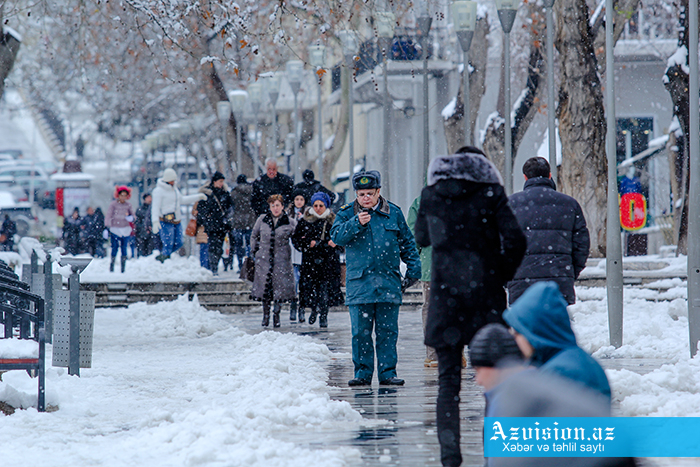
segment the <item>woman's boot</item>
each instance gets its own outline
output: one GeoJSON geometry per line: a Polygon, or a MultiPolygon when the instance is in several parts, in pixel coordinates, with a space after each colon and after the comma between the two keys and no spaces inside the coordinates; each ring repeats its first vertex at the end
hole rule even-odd
{"type": "Polygon", "coordinates": [[[315,322],[318,314],[315,307],[311,310],[308,321],[309,325],[313,325],[315,322]]]}
{"type": "Polygon", "coordinates": [[[281,305],[278,303],[274,303],[273,314],[273,327],[276,328],[280,327],[280,317],[281,305]]]}
{"type": "Polygon", "coordinates": [[[298,322],[300,323],[304,323],[305,321],[305,312],[304,308],[299,308],[298,311],[298,322]]]}
{"type": "Polygon", "coordinates": [[[125,269],[126,265],[127,257],[122,256],[121,259],[121,273],[125,273],[125,269]]]}
{"type": "Polygon", "coordinates": [[[116,256],[112,256],[111,258],[109,271],[112,272],[114,272],[114,269],[116,260],[116,256]]]}
{"type": "Polygon", "coordinates": [[[269,326],[270,314],[270,303],[266,302],[263,302],[263,313],[262,326],[265,327],[269,326]]]}
{"type": "Polygon", "coordinates": [[[328,311],[323,312],[323,310],[320,314],[319,321],[319,326],[322,328],[327,328],[328,326],[327,315],[328,317],[328,311]]]}
{"type": "Polygon", "coordinates": [[[296,321],[297,317],[297,306],[298,302],[296,299],[291,301],[290,306],[290,318],[289,316],[290,321],[296,321]]]}

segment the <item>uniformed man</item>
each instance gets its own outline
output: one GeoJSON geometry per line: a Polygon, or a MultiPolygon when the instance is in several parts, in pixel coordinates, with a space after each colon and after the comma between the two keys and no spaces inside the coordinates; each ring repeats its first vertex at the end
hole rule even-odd
{"type": "Polygon", "coordinates": [[[354,366],[354,378],[347,383],[351,386],[364,386],[371,385],[374,369],[374,343],[372,337],[373,327],[376,336],[377,372],[380,385],[404,385],[404,380],[397,377],[396,368],[397,361],[398,315],[403,291],[421,277],[421,264],[413,236],[399,207],[389,202],[380,195],[381,175],[376,170],[354,174],[352,181],[357,197],[355,201],[342,207],[338,213],[331,231],[332,241],[346,249],[346,303],[349,307],[352,330],[352,355],[354,366]],[[401,260],[407,265],[406,277],[402,279],[400,269],[401,260]]]}

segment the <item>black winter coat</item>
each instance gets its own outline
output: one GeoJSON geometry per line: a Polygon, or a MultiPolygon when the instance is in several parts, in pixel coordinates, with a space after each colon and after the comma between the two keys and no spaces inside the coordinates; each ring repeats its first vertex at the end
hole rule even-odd
{"type": "Polygon", "coordinates": [[[251,204],[252,189],[252,185],[248,183],[241,183],[232,189],[230,193],[233,207],[232,228],[242,230],[251,230],[257,218],[251,204]]]}
{"type": "Polygon", "coordinates": [[[335,214],[331,212],[327,218],[320,219],[310,212],[311,207],[299,222],[292,237],[292,245],[302,253],[302,260],[299,283],[299,299],[301,308],[315,308],[319,302],[318,294],[322,283],[327,284],[327,303],[329,307],[344,304],[344,298],[341,291],[339,254],[343,250],[340,246],[332,247],[327,244],[330,239],[330,231],[335,219],[335,214]],[[312,240],[316,242],[314,247],[310,246],[312,240]]]}
{"type": "Polygon", "coordinates": [[[291,197],[293,189],[293,181],[291,177],[282,173],[278,173],[276,177],[272,179],[267,176],[267,174],[263,174],[253,182],[253,191],[251,201],[252,206],[257,216],[267,213],[269,208],[267,200],[272,194],[280,194],[284,199],[283,205],[285,206],[293,201],[291,197]]]}
{"type": "Polygon", "coordinates": [[[558,283],[561,292],[569,304],[575,303],[574,282],[584,268],[589,254],[590,244],[589,234],[583,212],[578,202],[573,198],[556,191],[554,182],[550,178],[537,177],[526,181],[523,191],[512,195],[509,200],[512,209],[527,239],[527,249],[523,260],[514,278],[508,285],[510,304],[520,297],[529,286],[538,281],[554,281],[558,283]]]}
{"type": "Polygon", "coordinates": [[[432,246],[431,291],[424,344],[437,348],[468,345],[477,330],[489,323],[503,323],[502,314],[506,307],[505,285],[514,275],[526,248],[526,240],[509,206],[500,175],[492,163],[479,154],[460,154],[433,159],[429,168],[429,185],[423,189],[415,229],[416,242],[421,247],[432,246]]]}
{"type": "Polygon", "coordinates": [[[224,232],[231,229],[231,219],[232,201],[227,187],[221,188],[212,187],[210,183],[199,189],[199,191],[207,195],[207,199],[199,202],[197,206],[197,223],[204,226],[206,233],[219,232],[224,232]]]}
{"type": "Polygon", "coordinates": [[[135,217],[135,236],[138,238],[146,238],[151,235],[152,231],[151,204],[143,204],[136,210],[135,217]]]}

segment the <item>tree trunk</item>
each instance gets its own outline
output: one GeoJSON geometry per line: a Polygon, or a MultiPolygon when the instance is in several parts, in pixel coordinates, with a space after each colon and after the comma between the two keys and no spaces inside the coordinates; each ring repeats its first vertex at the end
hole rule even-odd
{"type": "Polygon", "coordinates": [[[605,146],[606,126],[601,85],[597,72],[597,63],[593,48],[593,38],[590,34],[589,23],[589,10],[585,0],[563,0],[555,3],[556,22],[557,26],[555,44],[559,52],[559,62],[561,73],[558,110],[559,130],[562,146],[562,164],[559,176],[561,191],[577,199],[581,205],[591,234],[591,257],[605,256],[607,212],[607,166],[605,146]]]}
{"type": "MultiPolygon", "coordinates": [[[[474,37],[468,55],[469,63],[474,69],[470,74],[470,117],[469,126],[472,136],[482,97],[485,92],[485,80],[488,52],[488,41],[486,37],[489,32],[489,26],[488,15],[477,19],[474,37]]],[[[444,127],[447,143],[448,153],[453,154],[460,148],[465,145],[464,130],[464,79],[462,74],[460,81],[454,113],[444,121],[444,127]]],[[[466,65],[463,73],[468,69],[466,65]]]]}
{"type": "MultiPolygon", "coordinates": [[[[677,254],[687,254],[687,202],[689,191],[689,152],[687,135],[689,134],[689,76],[679,63],[667,68],[664,78],[664,84],[671,97],[674,108],[674,116],[678,119],[682,132],[682,136],[671,135],[675,142],[669,141],[669,146],[678,148],[670,153],[671,161],[671,173],[675,175],[675,180],[672,179],[674,224],[674,231],[677,241],[677,254]]],[[[688,0],[681,0],[679,11],[679,31],[678,48],[684,47],[687,52],[689,43],[687,34],[688,22],[687,14],[688,6],[688,0]]],[[[687,53],[684,65],[688,66],[687,53]]]]}
{"type": "MultiPolygon", "coordinates": [[[[12,69],[18,53],[21,44],[18,38],[4,30],[3,29],[0,41],[0,98],[4,95],[4,90],[5,80],[10,73],[12,69]]],[[[0,4],[0,23],[1,25],[4,18],[2,7],[0,4]]]]}
{"type": "Polygon", "coordinates": [[[333,170],[340,157],[348,135],[349,123],[348,117],[349,99],[350,73],[347,67],[343,67],[341,74],[341,103],[338,118],[338,122],[334,136],[332,147],[325,151],[323,163],[323,180],[330,181],[333,170]]]}

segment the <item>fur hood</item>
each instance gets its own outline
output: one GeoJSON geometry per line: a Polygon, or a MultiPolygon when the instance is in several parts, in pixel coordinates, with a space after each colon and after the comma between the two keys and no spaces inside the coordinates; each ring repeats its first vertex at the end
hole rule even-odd
{"type": "Polygon", "coordinates": [[[496,184],[503,185],[503,178],[494,164],[481,154],[470,153],[438,157],[432,160],[429,165],[428,174],[428,185],[431,186],[442,180],[456,179],[469,181],[479,183],[496,184]]]}
{"type": "MultiPolygon", "coordinates": [[[[305,212],[303,219],[310,223],[314,223],[322,219],[315,215],[311,206],[305,212]]],[[[328,220],[332,225],[336,216],[331,210],[328,216],[323,219],[328,220]]]]}

